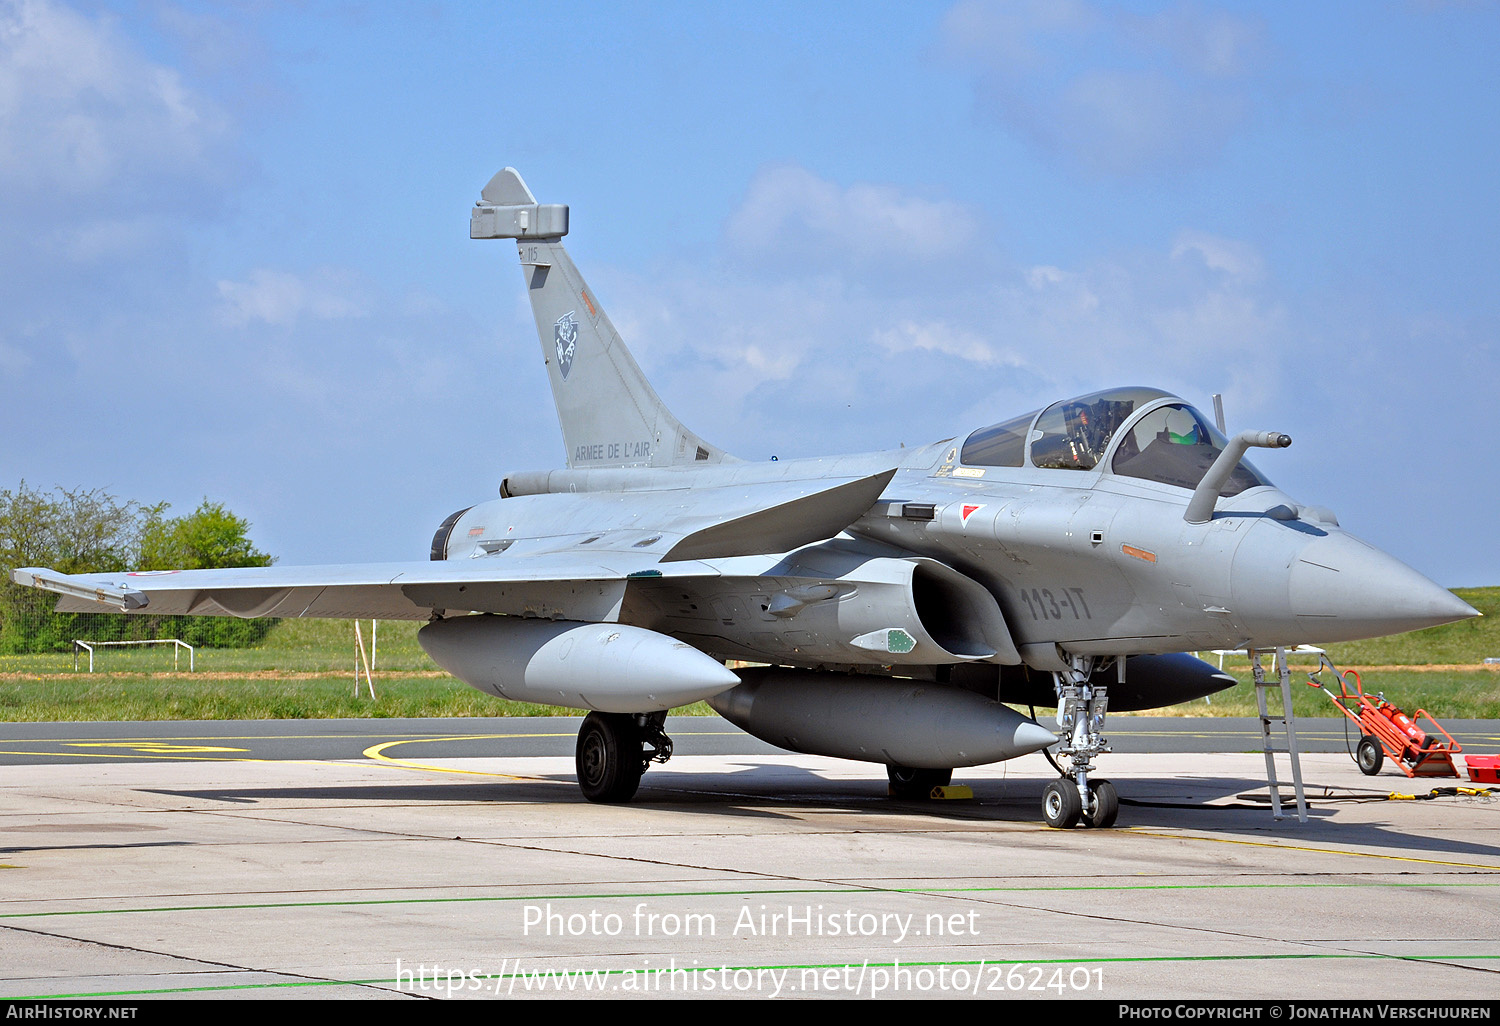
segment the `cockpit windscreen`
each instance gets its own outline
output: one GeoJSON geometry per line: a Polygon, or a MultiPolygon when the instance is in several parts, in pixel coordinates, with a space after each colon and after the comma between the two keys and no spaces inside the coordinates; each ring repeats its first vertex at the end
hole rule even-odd
{"type": "MultiPolygon", "coordinates": [[[[1186,405],[1169,405],[1151,411],[1134,424],[1121,440],[1110,466],[1114,473],[1191,489],[1196,487],[1228,442],[1196,409],[1186,405]]],[[[1225,497],[1236,495],[1249,488],[1269,484],[1248,461],[1241,460],[1219,494],[1225,497]]]]}
{"type": "Polygon", "coordinates": [[[1091,470],[1101,461],[1116,431],[1139,406],[1166,397],[1168,393],[1146,388],[1120,388],[1100,392],[1057,403],[1046,409],[1037,422],[1031,445],[1031,462],[1036,467],[1054,469],[1091,470]]]}
{"type": "Polygon", "coordinates": [[[1028,430],[1036,415],[1034,411],[1023,416],[973,432],[965,442],[962,449],[961,460],[964,464],[972,466],[1022,467],[1028,430]]]}

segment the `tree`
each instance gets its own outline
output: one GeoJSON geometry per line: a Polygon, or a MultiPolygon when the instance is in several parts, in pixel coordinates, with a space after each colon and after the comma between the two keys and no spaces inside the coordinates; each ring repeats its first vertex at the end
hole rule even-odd
{"type": "MultiPolygon", "coordinates": [[[[163,519],[164,506],[152,512],[142,527],[136,568],[146,570],[178,569],[182,570],[269,566],[275,558],[255,548],[248,536],[249,522],[230,513],[224,506],[205,497],[196,511],[189,516],[163,519]]],[[[259,642],[276,622],[274,618],[241,619],[229,617],[169,617],[157,629],[161,636],[176,637],[190,644],[212,647],[246,647],[259,642]]]]}
{"type": "Polygon", "coordinates": [[[15,491],[0,490],[0,567],[5,577],[0,583],[0,652],[56,650],[68,647],[84,614],[54,614],[55,596],[11,583],[10,569],[27,566],[47,566],[70,573],[119,571],[125,569],[135,557],[142,519],[160,515],[165,506],[143,507],[133,502],[122,502],[100,489],[54,489],[51,493],[29,488],[24,479],[15,491]]]}
{"type": "Polygon", "coordinates": [[[191,516],[167,519],[168,504],[145,505],[120,500],[100,489],[39,491],[22,482],[16,490],[0,490],[0,653],[66,650],[74,638],[93,640],[132,640],[175,636],[196,645],[241,646],[258,642],[276,621],[271,619],[243,620],[232,618],[132,616],[91,613],[54,613],[55,595],[11,583],[9,573],[16,567],[43,566],[69,573],[117,572],[129,569],[191,569],[270,565],[274,558],[255,548],[248,537],[249,523],[207,498],[191,516]]]}
{"type": "Polygon", "coordinates": [[[148,518],[141,531],[138,568],[145,570],[172,569],[205,569],[268,566],[275,562],[272,557],[256,549],[248,537],[249,523],[226,510],[223,505],[205,498],[195,513],[185,517],[164,519],[158,514],[148,518]]]}

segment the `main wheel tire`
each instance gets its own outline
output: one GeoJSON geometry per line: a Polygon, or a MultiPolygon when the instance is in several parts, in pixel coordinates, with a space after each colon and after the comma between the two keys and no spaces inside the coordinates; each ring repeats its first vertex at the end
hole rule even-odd
{"type": "Polygon", "coordinates": [[[952,779],[952,769],[923,769],[892,765],[887,766],[890,795],[898,798],[914,800],[927,798],[935,787],[949,786],[952,779]]]}
{"type": "Polygon", "coordinates": [[[641,734],[632,717],[625,714],[608,714],[592,712],[584,720],[579,732],[575,756],[578,783],[585,797],[590,801],[602,803],[620,803],[629,801],[637,791],[644,768],[641,750],[641,734]]]}
{"type": "Polygon", "coordinates": [[[1362,773],[1368,776],[1373,776],[1379,773],[1384,761],[1384,753],[1379,741],[1374,735],[1364,735],[1356,747],[1356,762],[1362,773]]]}
{"type": "Polygon", "coordinates": [[[1071,780],[1065,778],[1050,782],[1044,790],[1043,801],[1044,820],[1048,826],[1061,829],[1071,828],[1077,824],[1082,814],[1082,801],[1077,785],[1071,780]]]}
{"type": "Polygon", "coordinates": [[[1119,800],[1117,790],[1109,780],[1101,780],[1090,783],[1094,798],[1093,808],[1085,817],[1086,824],[1095,828],[1106,829],[1114,825],[1119,813],[1119,800]]]}

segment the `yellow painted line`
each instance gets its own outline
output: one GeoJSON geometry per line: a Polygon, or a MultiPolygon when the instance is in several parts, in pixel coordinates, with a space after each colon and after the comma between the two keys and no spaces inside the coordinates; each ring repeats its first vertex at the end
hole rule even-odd
{"type": "MultiPolygon", "coordinates": [[[[340,760],[276,759],[249,758],[245,759],[224,758],[192,759],[191,752],[247,752],[251,749],[210,746],[190,746],[170,744],[160,739],[106,742],[90,741],[68,741],[60,739],[23,739],[12,743],[43,746],[58,745],[74,748],[127,748],[143,754],[42,751],[34,750],[0,750],[0,755],[43,757],[146,758],[152,755],[175,755],[189,761],[284,762],[312,765],[332,764],[340,760]]],[[[375,748],[383,748],[393,744],[485,739],[519,739],[553,737],[573,737],[572,733],[438,735],[414,738],[407,736],[375,748]]],[[[169,740],[223,740],[269,741],[307,739],[357,739],[358,735],[335,735],[270,735],[239,737],[175,738],[169,740]]],[[[397,763],[401,761],[370,756],[380,761],[397,763]]],[[[365,755],[376,749],[366,749],[365,755]]]]}
{"type": "Polygon", "coordinates": [[[440,767],[387,757],[384,753],[385,750],[399,745],[443,740],[450,741],[493,739],[497,735],[473,735],[438,738],[416,738],[386,742],[366,749],[361,754],[372,760],[399,768],[464,775],[475,775],[521,781],[549,782],[547,777],[524,776],[440,767]]]}
{"type": "MultiPolygon", "coordinates": [[[[263,741],[313,739],[352,739],[376,737],[411,738],[410,733],[398,734],[356,733],[343,734],[276,734],[246,735],[213,735],[170,737],[140,737],[119,739],[121,743],[130,741],[156,743],[166,743],[184,741],[263,741]]],[[[47,737],[43,738],[22,738],[10,739],[10,743],[33,744],[66,744],[96,742],[96,738],[47,737]]],[[[573,737],[575,732],[504,733],[479,735],[473,736],[491,738],[522,738],[573,737]]],[[[470,736],[440,734],[424,736],[424,739],[437,740],[470,736]]]]}
{"type": "Polygon", "coordinates": [[[249,749],[229,747],[176,745],[159,742],[67,742],[68,747],[128,748],[135,751],[153,754],[171,754],[217,752],[247,752],[249,749]]]}
{"type": "Polygon", "coordinates": [[[1270,848],[1281,850],[1360,857],[1454,867],[1488,870],[1500,872],[1500,866],[1457,862],[1335,849],[1321,848],[1196,835],[1161,833],[1134,828],[1125,828],[1125,832],[1142,836],[1171,839],[1205,841],[1219,843],[1270,848]]]}
{"type": "MultiPolygon", "coordinates": [[[[160,737],[128,737],[117,740],[124,741],[174,742],[183,741],[240,741],[318,739],[351,739],[363,737],[411,738],[410,734],[372,733],[357,732],[336,734],[318,733],[308,734],[196,735],[160,737]]],[[[532,731],[472,735],[474,737],[506,739],[573,737],[577,731],[532,731]]],[[[57,737],[10,739],[10,743],[30,744],[92,742],[97,738],[57,737]]],[[[744,732],[733,730],[721,731],[674,731],[672,736],[738,736],[744,732]]],[[[423,735],[423,739],[440,740],[447,738],[467,738],[471,735],[423,735]]]]}
{"type": "MultiPolygon", "coordinates": [[[[133,759],[162,761],[160,754],[155,755],[118,752],[101,753],[89,752],[78,752],[14,751],[0,750],[0,755],[27,756],[41,758],[53,757],[74,760],[80,758],[133,759]]],[[[188,754],[174,756],[181,761],[258,762],[297,762],[305,764],[327,764],[329,760],[275,760],[255,758],[247,758],[196,756],[188,754]]]]}
{"type": "MultiPolygon", "coordinates": [[[[535,733],[531,734],[485,734],[411,738],[387,742],[365,749],[362,754],[370,759],[397,767],[424,771],[465,775],[475,775],[521,781],[551,782],[549,777],[525,776],[441,767],[388,757],[384,753],[386,749],[405,744],[439,741],[453,741],[503,739],[518,739],[544,737],[572,737],[572,733],[535,733]]],[[[696,732],[689,734],[678,733],[674,736],[733,736],[741,733],[737,731],[721,731],[717,732],[696,732]]]]}

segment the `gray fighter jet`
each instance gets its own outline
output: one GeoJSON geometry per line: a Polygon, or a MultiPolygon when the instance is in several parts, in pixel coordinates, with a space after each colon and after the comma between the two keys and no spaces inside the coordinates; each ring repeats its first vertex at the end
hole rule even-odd
{"type": "Polygon", "coordinates": [[[733,723],[781,748],[885,764],[895,795],[918,795],[949,781],[954,768],[991,763],[1057,745],[1068,771],[1045,789],[1044,816],[1052,826],[1112,825],[1119,809],[1115,787],[1091,776],[1107,711],[1160,707],[1204,696],[1235,682],[1188,651],[1336,642],[1408,631],[1478,615],[1470,606],[1400,562],[1343,531],[1329,510],[1298,504],[1243,458],[1250,447],[1286,447],[1286,434],[1245,430],[1230,439],[1188,402],[1151,387],[1122,387],[1077,397],[920,448],[813,459],[745,463],[706,441],[675,418],[653,390],[564,249],[568,207],[539,204],[513,168],[492,178],[471,214],[471,238],[515,240],[567,451],[567,469],[510,473],[496,498],[455,512],[438,527],[427,562],[66,576],[40,567],[14,571],[15,581],[61,593],[58,609],[263,617],[366,617],[426,620],[419,641],[440,667],[495,696],[587,709],[576,746],[579,785],[591,801],[629,801],[647,767],[672,753],[663,726],[666,710],[704,699],[733,723]],[[1056,724],[1046,726],[1010,707],[1056,706],[1056,724]]]}

